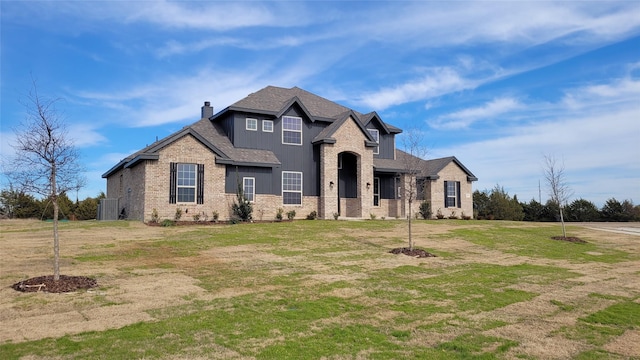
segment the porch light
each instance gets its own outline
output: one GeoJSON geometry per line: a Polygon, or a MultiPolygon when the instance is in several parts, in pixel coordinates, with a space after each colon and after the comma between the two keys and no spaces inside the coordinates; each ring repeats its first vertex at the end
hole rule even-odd
{"type": "Polygon", "coordinates": [[[371,184],[372,183],[368,182],[366,184],[367,189],[370,189],[371,184]]]}
{"type": "Polygon", "coordinates": [[[332,181],[331,180],[329,184],[331,189],[333,189],[334,186],[334,182],[332,181]]]}

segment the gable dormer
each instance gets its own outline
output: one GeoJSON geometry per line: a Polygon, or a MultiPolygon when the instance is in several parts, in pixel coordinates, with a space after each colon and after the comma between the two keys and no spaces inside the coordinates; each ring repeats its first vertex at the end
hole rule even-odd
{"type": "Polygon", "coordinates": [[[362,120],[367,130],[378,144],[377,148],[374,151],[374,158],[385,159],[395,159],[395,135],[401,132],[401,130],[386,124],[376,112],[366,114],[362,115],[362,120]]]}

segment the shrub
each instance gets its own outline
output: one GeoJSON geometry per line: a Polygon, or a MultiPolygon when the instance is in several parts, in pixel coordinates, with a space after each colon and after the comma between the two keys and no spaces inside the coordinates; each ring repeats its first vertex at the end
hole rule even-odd
{"type": "Polygon", "coordinates": [[[200,220],[200,214],[195,214],[192,216],[194,221],[197,222],[201,221],[200,220]]]}
{"type": "Polygon", "coordinates": [[[375,220],[376,219],[376,215],[372,213],[370,213],[370,218],[371,220],[375,220]]]}
{"type": "Polygon", "coordinates": [[[174,217],[174,221],[179,221],[181,219],[182,213],[182,209],[180,208],[176,208],[175,214],[174,217]]]}
{"type": "Polygon", "coordinates": [[[164,219],[161,223],[161,226],[168,227],[176,225],[174,224],[176,223],[172,220],[168,219],[164,219]]]}
{"type": "Polygon", "coordinates": [[[278,208],[276,215],[276,220],[278,221],[282,221],[283,217],[283,212],[285,211],[281,208],[278,208]]]}
{"type": "Polygon", "coordinates": [[[315,220],[317,217],[317,212],[315,211],[313,211],[307,215],[306,219],[309,220],[315,220]]]}
{"type": "Polygon", "coordinates": [[[451,219],[457,219],[457,217],[456,212],[452,210],[451,213],[448,218],[451,219]]]}
{"type": "Polygon", "coordinates": [[[442,213],[440,207],[437,211],[436,215],[437,219],[443,219],[444,217],[444,215],[442,213]]]}
{"type": "Polygon", "coordinates": [[[159,219],[159,215],[157,209],[155,208],[152,209],[151,218],[151,223],[158,223],[159,219]]]}
{"type": "Polygon", "coordinates": [[[287,212],[287,219],[289,220],[293,220],[295,218],[296,212],[295,210],[290,210],[292,211],[287,212]]]}
{"type": "Polygon", "coordinates": [[[242,221],[250,221],[252,218],[252,214],[253,208],[251,203],[245,196],[241,185],[239,184],[237,194],[237,200],[232,205],[232,211],[235,216],[242,221]]]}
{"type": "Polygon", "coordinates": [[[432,214],[430,202],[425,200],[420,203],[419,209],[419,213],[422,217],[424,219],[430,219],[432,214]]]}
{"type": "Polygon", "coordinates": [[[338,220],[339,216],[339,213],[335,212],[336,213],[333,213],[334,220],[338,220]]]}
{"type": "Polygon", "coordinates": [[[212,216],[212,218],[214,222],[218,222],[219,217],[219,213],[217,211],[213,211],[212,216]]]}

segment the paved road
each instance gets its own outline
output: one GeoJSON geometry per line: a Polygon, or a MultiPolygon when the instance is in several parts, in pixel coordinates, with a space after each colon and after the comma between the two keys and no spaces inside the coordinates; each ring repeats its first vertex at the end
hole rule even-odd
{"type": "Polygon", "coordinates": [[[620,233],[633,235],[640,236],[640,222],[621,222],[617,223],[601,222],[586,222],[584,223],[566,223],[569,225],[579,225],[588,228],[598,230],[620,233]]]}

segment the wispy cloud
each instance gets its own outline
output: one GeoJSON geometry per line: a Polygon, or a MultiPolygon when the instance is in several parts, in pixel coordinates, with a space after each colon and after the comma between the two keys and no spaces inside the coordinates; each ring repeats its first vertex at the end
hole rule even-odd
{"type": "Polygon", "coordinates": [[[522,108],[524,106],[518,100],[510,97],[495,98],[481,106],[465,109],[458,111],[439,117],[435,120],[427,122],[432,128],[444,130],[449,130],[466,128],[478,121],[486,119],[494,119],[502,115],[522,108]]]}
{"type": "Polygon", "coordinates": [[[391,106],[438,96],[452,92],[475,88],[479,82],[473,80],[464,78],[454,69],[446,67],[431,68],[427,74],[423,75],[416,80],[392,87],[383,88],[375,92],[366,93],[359,99],[356,102],[376,110],[382,110],[391,106]]]}
{"type": "MultiPolygon", "coordinates": [[[[597,198],[589,198],[600,205],[608,198],[640,195],[639,177],[640,163],[636,160],[640,151],[637,140],[640,135],[640,104],[636,101],[610,101],[619,96],[628,100],[640,98],[637,80],[626,78],[595,86],[577,87],[568,91],[574,100],[570,107],[564,100],[551,105],[551,116],[547,110],[535,123],[514,123],[494,138],[434,150],[434,157],[456,154],[463,162],[467,162],[484,171],[474,174],[479,177],[478,188],[491,188],[498,183],[506,187],[512,194],[517,193],[523,201],[537,197],[537,181],[542,175],[542,154],[553,153],[564,158],[569,182],[575,182],[575,198],[581,197],[581,191],[587,191],[583,174],[598,174],[599,181],[605,184],[597,198]],[[514,187],[509,184],[521,184],[514,187]]],[[[522,106],[535,116],[537,106],[522,106]]],[[[475,108],[461,113],[474,113],[475,108]]]]}

